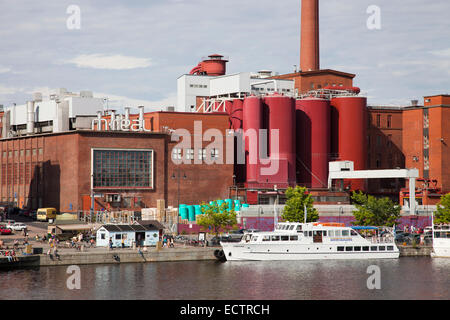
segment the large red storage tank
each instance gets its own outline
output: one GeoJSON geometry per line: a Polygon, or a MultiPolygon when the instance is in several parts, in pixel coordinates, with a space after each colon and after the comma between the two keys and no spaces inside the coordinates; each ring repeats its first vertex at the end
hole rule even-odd
{"type": "Polygon", "coordinates": [[[276,183],[288,183],[292,185],[296,183],[296,157],[295,146],[296,125],[295,116],[295,99],[275,93],[265,97],[264,102],[267,106],[268,113],[269,145],[270,159],[279,159],[279,168],[278,173],[266,178],[266,181],[276,183]],[[272,138],[272,130],[279,130],[279,137],[278,141],[272,138]],[[276,149],[276,144],[278,144],[278,155],[276,149]]]}
{"type": "MultiPolygon", "coordinates": [[[[366,141],[367,141],[367,97],[350,96],[348,97],[336,97],[331,99],[331,105],[336,109],[337,115],[337,131],[333,132],[333,135],[338,134],[338,148],[339,160],[343,161],[345,160],[354,161],[354,170],[365,170],[367,161],[366,141]]],[[[365,180],[351,180],[351,190],[365,190],[365,180]]]]}
{"type": "MultiPolygon", "coordinates": [[[[245,149],[246,171],[246,178],[247,182],[252,183],[258,182],[259,174],[258,170],[259,168],[259,133],[263,123],[262,106],[262,102],[260,98],[255,96],[251,96],[244,99],[243,104],[243,129],[245,136],[245,149]]],[[[240,101],[239,99],[234,101],[240,101]]]]}
{"type": "Polygon", "coordinates": [[[243,107],[244,101],[239,99],[235,99],[233,102],[231,117],[231,119],[232,129],[236,130],[244,128],[242,127],[243,117],[243,107]]]}
{"type": "Polygon", "coordinates": [[[296,151],[298,160],[297,165],[297,182],[309,188],[327,188],[328,174],[328,165],[330,149],[330,104],[329,100],[313,98],[307,98],[296,101],[296,147],[296,151]]]}

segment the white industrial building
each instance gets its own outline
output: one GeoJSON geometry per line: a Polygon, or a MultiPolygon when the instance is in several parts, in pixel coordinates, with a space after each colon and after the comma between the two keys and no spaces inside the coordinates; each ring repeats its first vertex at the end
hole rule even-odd
{"type": "Polygon", "coordinates": [[[42,133],[61,132],[76,129],[90,129],[92,118],[95,118],[98,112],[103,112],[104,108],[104,99],[100,98],[94,98],[91,91],[82,91],[79,93],[72,93],[63,88],[57,90],[57,93],[50,96],[48,100],[42,100],[42,93],[34,93],[32,101],[28,101],[26,104],[9,106],[4,108],[2,138],[12,137],[42,133]]]}
{"type": "Polygon", "coordinates": [[[270,71],[261,71],[257,73],[246,72],[228,75],[216,76],[199,75],[185,74],[178,78],[177,83],[177,110],[181,112],[195,112],[202,99],[239,98],[243,98],[248,95],[253,94],[257,95],[278,92],[286,95],[293,96],[296,94],[293,80],[268,79],[276,75],[270,71]]]}

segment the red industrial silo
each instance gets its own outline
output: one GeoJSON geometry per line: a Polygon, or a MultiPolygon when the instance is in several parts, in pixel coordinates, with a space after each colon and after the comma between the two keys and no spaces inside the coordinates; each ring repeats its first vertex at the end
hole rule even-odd
{"type": "Polygon", "coordinates": [[[295,184],[296,180],[296,160],[295,143],[296,130],[295,107],[295,99],[275,93],[265,97],[264,101],[267,106],[268,113],[269,147],[270,156],[271,160],[278,159],[279,161],[279,168],[278,173],[266,178],[266,181],[276,183],[287,183],[291,185],[295,184]],[[279,139],[275,140],[272,136],[272,130],[279,130],[279,139]],[[276,149],[276,144],[278,144],[278,155],[276,149]]]}
{"type": "MultiPolygon", "coordinates": [[[[260,98],[255,96],[251,96],[244,99],[243,104],[243,129],[245,137],[245,149],[246,171],[246,179],[248,183],[254,183],[258,182],[259,174],[258,170],[259,168],[259,133],[262,126],[263,119],[262,116],[262,102],[260,98]]],[[[234,100],[238,102],[242,100],[234,100]]]]}
{"type": "Polygon", "coordinates": [[[205,59],[200,63],[201,67],[201,71],[205,72],[208,76],[221,76],[226,74],[226,63],[228,62],[222,55],[216,54],[214,54],[207,57],[210,59],[205,59]]]}
{"type": "MultiPolygon", "coordinates": [[[[336,110],[338,119],[337,124],[338,127],[336,132],[338,136],[338,148],[339,160],[344,161],[346,160],[353,161],[355,170],[366,170],[367,150],[366,151],[367,124],[367,97],[349,96],[345,97],[336,97],[331,100],[331,104],[336,110]]],[[[365,180],[351,180],[351,190],[365,190],[365,180]]]]}
{"type": "Polygon", "coordinates": [[[243,117],[243,107],[244,101],[239,99],[234,99],[233,104],[231,116],[232,129],[236,130],[244,128],[242,127],[243,117]]]}
{"type": "Polygon", "coordinates": [[[313,98],[307,98],[296,101],[296,136],[297,172],[297,182],[309,188],[327,188],[328,174],[328,165],[330,149],[330,104],[329,100],[313,98]]]}

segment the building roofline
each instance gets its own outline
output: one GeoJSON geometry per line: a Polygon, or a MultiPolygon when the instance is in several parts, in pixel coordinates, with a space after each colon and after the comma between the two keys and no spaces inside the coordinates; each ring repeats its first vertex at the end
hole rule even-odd
{"type": "Polygon", "coordinates": [[[127,135],[150,136],[168,136],[168,133],[160,132],[144,132],[122,131],[112,131],[108,130],[108,131],[89,130],[77,129],[78,130],[73,130],[61,132],[49,133],[42,133],[30,135],[13,137],[4,138],[0,138],[0,142],[3,141],[7,141],[19,139],[35,138],[62,135],[78,134],[83,135],[83,134],[96,135],[127,135]]]}
{"type": "Polygon", "coordinates": [[[302,76],[311,76],[323,74],[327,74],[331,73],[332,74],[339,75],[353,79],[357,75],[353,74],[344,72],[330,69],[320,69],[322,70],[308,71],[302,71],[294,73],[285,74],[272,77],[270,79],[274,79],[278,77],[283,77],[302,76]]]}

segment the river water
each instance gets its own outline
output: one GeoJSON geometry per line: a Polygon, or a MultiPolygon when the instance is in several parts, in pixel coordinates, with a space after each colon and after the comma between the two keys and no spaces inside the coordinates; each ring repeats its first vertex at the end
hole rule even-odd
{"type": "Polygon", "coordinates": [[[313,300],[408,299],[425,299],[450,300],[450,259],[434,259],[426,257],[404,257],[399,259],[379,260],[342,260],[280,262],[229,262],[221,263],[216,261],[166,262],[138,264],[96,265],[80,266],[81,289],[70,290],[67,286],[67,280],[71,275],[67,273],[67,267],[44,267],[37,269],[0,271],[0,299],[54,299],[69,300],[89,299],[108,300],[112,299],[185,300],[313,300]],[[372,274],[367,273],[368,267],[372,265],[379,266],[381,289],[368,289],[367,283],[372,274]]]}

